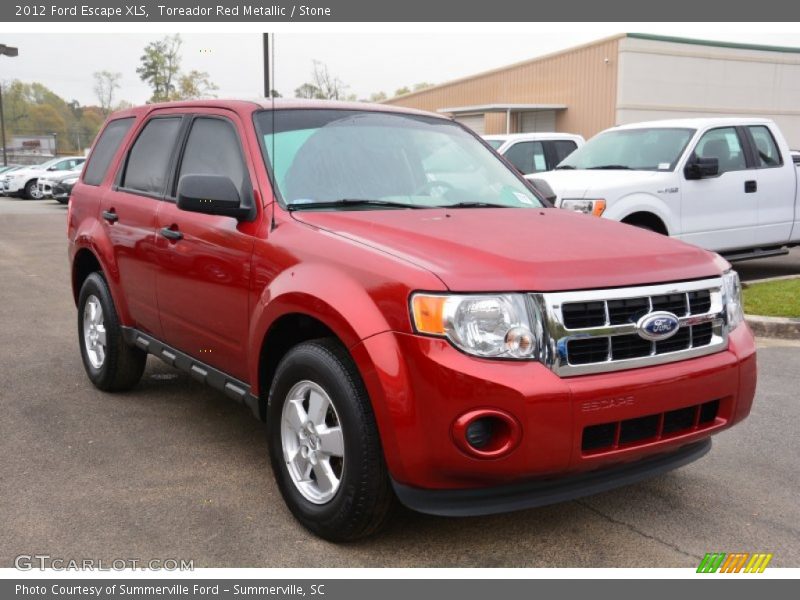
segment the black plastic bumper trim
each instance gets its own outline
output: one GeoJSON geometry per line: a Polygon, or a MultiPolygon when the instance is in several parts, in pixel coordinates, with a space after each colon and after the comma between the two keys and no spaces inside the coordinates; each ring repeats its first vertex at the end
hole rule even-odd
{"type": "Polygon", "coordinates": [[[445,490],[416,488],[392,481],[394,489],[400,502],[409,508],[422,513],[441,516],[457,517],[486,515],[509,512],[559,503],[599,493],[638,482],[662,474],[690,463],[702,457],[710,450],[712,442],[710,438],[687,445],[674,452],[659,455],[636,462],[556,479],[530,481],[520,484],[474,489],[449,489],[445,490]]]}

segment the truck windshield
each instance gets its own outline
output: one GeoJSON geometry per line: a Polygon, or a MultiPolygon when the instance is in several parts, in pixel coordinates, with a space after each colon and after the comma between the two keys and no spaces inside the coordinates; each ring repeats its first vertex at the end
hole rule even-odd
{"type": "Polygon", "coordinates": [[[498,158],[462,127],[448,120],[431,117],[370,111],[327,109],[278,109],[256,113],[255,121],[266,159],[274,177],[280,199],[288,208],[296,210],[370,210],[406,208],[471,208],[502,207],[535,208],[545,206],[532,190],[498,158]]]}
{"type": "Polygon", "coordinates": [[[597,135],[562,161],[556,169],[604,169],[670,171],[674,169],[695,130],[686,128],[638,128],[613,130],[597,135]]]}

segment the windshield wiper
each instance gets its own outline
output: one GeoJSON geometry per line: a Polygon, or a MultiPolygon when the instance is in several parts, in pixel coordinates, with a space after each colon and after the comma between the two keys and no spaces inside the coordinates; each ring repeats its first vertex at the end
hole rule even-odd
{"type": "Polygon", "coordinates": [[[592,167],[587,168],[593,170],[630,170],[631,168],[627,166],[623,165],[613,164],[603,165],[592,167]]]}
{"type": "Polygon", "coordinates": [[[302,202],[291,203],[287,206],[287,210],[292,211],[310,209],[365,206],[368,207],[410,209],[425,208],[421,206],[391,201],[372,199],[357,199],[344,198],[336,200],[324,201],[302,202]]]}
{"type": "Polygon", "coordinates": [[[575,167],[570,165],[560,165],[556,167],[556,170],[575,170],[575,167]]]}
{"type": "Polygon", "coordinates": [[[441,205],[437,205],[430,208],[513,208],[512,206],[483,202],[475,202],[465,201],[452,204],[441,205]]]}

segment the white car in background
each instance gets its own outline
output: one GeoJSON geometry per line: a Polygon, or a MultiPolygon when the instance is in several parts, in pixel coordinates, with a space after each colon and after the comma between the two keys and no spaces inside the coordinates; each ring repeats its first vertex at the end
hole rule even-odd
{"type": "Polygon", "coordinates": [[[71,170],[85,162],[86,156],[71,156],[69,157],[58,157],[39,165],[35,165],[19,169],[2,176],[2,184],[3,192],[9,196],[19,196],[29,199],[39,198],[38,179],[54,172],[71,170]]]}
{"type": "Polygon", "coordinates": [[[503,156],[523,175],[528,175],[554,169],[557,165],[574,151],[585,143],[584,137],[576,134],[560,133],[522,133],[502,135],[487,135],[482,138],[499,153],[503,156]]]}
{"type": "Polygon", "coordinates": [[[53,190],[58,181],[59,183],[66,178],[67,180],[78,179],[85,165],[85,162],[77,165],[70,169],[63,170],[49,171],[43,176],[38,179],[37,186],[40,198],[49,198],[53,197],[53,190]]]}

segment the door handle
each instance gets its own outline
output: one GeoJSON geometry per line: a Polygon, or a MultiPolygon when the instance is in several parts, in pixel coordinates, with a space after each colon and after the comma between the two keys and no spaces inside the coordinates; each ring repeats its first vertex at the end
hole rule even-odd
{"type": "Polygon", "coordinates": [[[744,189],[745,193],[755,193],[757,190],[757,181],[753,180],[749,180],[744,182],[744,189]]]}
{"type": "Polygon", "coordinates": [[[103,219],[110,223],[114,223],[118,221],[119,218],[117,214],[114,209],[110,210],[111,211],[105,210],[102,213],[103,219]]]}
{"type": "Polygon", "coordinates": [[[164,237],[172,241],[177,241],[183,239],[183,234],[179,231],[175,229],[169,227],[165,227],[160,230],[160,234],[164,237]]]}

